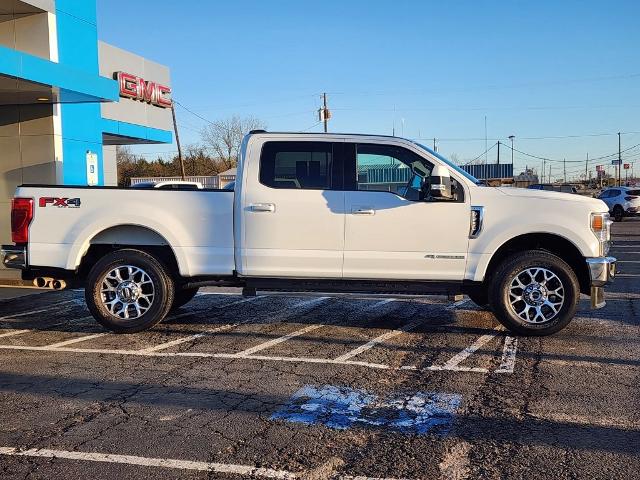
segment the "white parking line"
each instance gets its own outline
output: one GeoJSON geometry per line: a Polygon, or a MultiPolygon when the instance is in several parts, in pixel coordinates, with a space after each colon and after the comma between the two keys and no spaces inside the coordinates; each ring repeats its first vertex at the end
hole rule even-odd
{"type": "MultiPolygon", "coordinates": [[[[457,354],[440,367],[438,366],[434,366],[434,370],[442,369],[442,370],[465,371],[477,371],[468,367],[460,367],[459,364],[465,360],[483,346],[496,337],[497,333],[483,335],[479,338],[474,343],[457,354]]],[[[481,369],[485,371],[487,369],[481,369]]]]}
{"type": "Polygon", "coordinates": [[[505,339],[502,357],[500,366],[495,371],[495,373],[513,373],[515,365],[517,349],[517,338],[509,336],[506,336],[505,339]]]}
{"type": "Polygon", "coordinates": [[[46,347],[53,348],[57,348],[86,341],[108,335],[108,333],[98,333],[94,334],[85,336],[64,341],[52,344],[46,347]]]}
{"type": "Polygon", "coordinates": [[[202,337],[229,330],[249,321],[250,320],[245,321],[232,324],[227,324],[196,334],[186,337],[184,337],[148,348],[141,350],[141,352],[146,353],[154,352],[176,346],[178,345],[196,340],[202,337]]]}
{"type": "MultiPolygon", "coordinates": [[[[139,466],[180,470],[201,471],[237,475],[254,478],[295,479],[309,478],[305,472],[294,473],[289,471],[235,464],[162,458],[157,458],[127,455],[91,452],[84,452],[35,448],[23,450],[13,447],[0,447],[0,455],[23,457],[55,459],[62,459],[78,461],[121,464],[139,466]]],[[[377,477],[342,475],[331,477],[340,480],[409,480],[386,477],[377,477]]]]}
{"type": "Polygon", "coordinates": [[[620,274],[618,273],[614,276],[619,277],[634,277],[632,278],[640,277],[640,274],[620,274]]]}
{"type": "Polygon", "coordinates": [[[239,356],[233,353],[180,352],[147,352],[140,350],[99,349],[83,348],[57,348],[10,345],[0,345],[0,350],[12,350],[65,353],[95,354],[152,357],[184,357],[226,359],[232,360],[237,359],[260,361],[267,361],[316,364],[329,364],[351,366],[359,366],[368,368],[390,370],[403,370],[420,371],[424,370],[437,371],[445,371],[489,373],[487,368],[440,365],[435,365],[424,367],[409,366],[395,367],[385,364],[351,360],[342,361],[334,359],[306,357],[295,357],[248,355],[239,356]]]}
{"type": "Polygon", "coordinates": [[[397,330],[390,331],[377,337],[362,345],[336,358],[339,361],[345,361],[366,351],[383,342],[401,334],[412,330],[419,326],[422,322],[412,322],[397,330]]]}
{"type": "Polygon", "coordinates": [[[30,332],[32,330],[25,329],[27,330],[17,330],[15,331],[2,334],[0,334],[0,338],[4,338],[18,335],[30,332]]]}
{"type": "Polygon", "coordinates": [[[266,349],[276,345],[287,341],[298,336],[303,335],[307,333],[325,326],[321,324],[313,324],[296,331],[292,332],[288,334],[268,341],[234,354],[235,357],[242,358],[249,356],[255,353],[266,349]]]}
{"type": "Polygon", "coordinates": [[[388,299],[380,300],[366,308],[365,311],[368,311],[375,310],[387,304],[395,302],[395,298],[390,298],[388,299]]]}
{"type": "Polygon", "coordinates": [[[291,308],[297,309],[301,308],[312,307],[325,301],[329,299],[331,297],[319,297],[311,299],[308,300],[304,300],[293,305],[291,308]]]}
{"type": "Polygon", "coordinates": [[[0,454],[11,456],[36,457],[54,459],[59,458],[71,460],[121,464],[174,469],[203,471],[255,477],[283,479],[295,479],[297,475],[284,470],[278,470],[241,465],[160,458],[153,458],[125,455],[42,449],[20,450],[12,447],[0,447],[0,454]]]}
{"type": "Polygon", "coordinates": [[[65,304],[74,303],[77,301],[75,300],[64,301],[55,303],[46,308],[13,314],[0,317],[0,321],[5,320],[10,320],[12,319],[35,314],[49,312],[54,309],[56,309],[60,306],[65,304]]]}
{"type": "Polygon", "coordinates": [[[233,306],[240,304],[247,303],[249,303],[266,297],[262,295],[258,296],[250,297],[245,297],[239,300],[223,305],[213,307],[219,309],[224,309],[233,306]]]}
{"type": "Polygon", "coordinates": [[[471,300],[467,298],[456,302],[444,308],[447,310],[454,310],[471,302],[471,300]]]}
{"type": "MultiPolygon", "coordinates": [[[[632,260],[617,260],[617,263],[633,263],[635,264],[640,263],[640,261],[632,260]]],[[[630,253],[632,252],[628,252],[626,253],[630,253]]]]}

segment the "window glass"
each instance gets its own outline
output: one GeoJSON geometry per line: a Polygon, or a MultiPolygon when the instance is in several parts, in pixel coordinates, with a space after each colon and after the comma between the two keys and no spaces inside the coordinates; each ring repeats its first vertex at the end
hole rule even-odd
{"type": "Polygon", "coordinates": [[[392,146],[368,144],[358,144],[356,152],[357,190],[378,191],[391,192],[412,200],[420,200],[422,187],[429,179],[433,165],[418,155],[405,149],[392,146]]]}
{"type": "Polygon", "coordinates": [[[621,194],[620,190],[614,189],[616,190],[610,190],[609,198],[610,197],[611,198],[619,196],[621,194]]]}
{"type": "Polygon", "coordinates": [[[333,153],[332,143],[326,142],[266,142],[263,147],[260,163],[260,183],[273,188],[294,189],[331,189],[330,175],[333,153]]]}
{"type": "Polygon", "coordinates": [[[603,191],[598,198],[600,199],[609,198],[610,194],[610,191],[608,190],[604,191],[603,191]]]}
{"type": "Polygon", "coordinates": [[[628,190],[626,193],[629,195],[634,196],[640,196],[640,190],[628,190]]]}

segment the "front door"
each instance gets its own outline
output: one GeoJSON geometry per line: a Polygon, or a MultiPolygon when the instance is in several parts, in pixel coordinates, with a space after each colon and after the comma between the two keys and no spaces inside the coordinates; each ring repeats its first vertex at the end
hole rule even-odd
{"type": "Polygon", "coordinates": [[[238,273],[247,276],[274,277],[311,277],[340,278],[342,273],[342,260],[344,244],[344,192],[342,188],[342,165],[339,161],[341,144],[328,141],[267,141],[259,145],[253,145],[247,169],[242,201],[243,224],[240,242],[242,246],[238,256],[243,262],[238,273]]]}
{"type": "Polygon", "coordinates": [[[345,244],[343,278],[417,280],[463,280],[465,272],[469,232],[470,206],[462,185],[452,178],[457,194],[453,201],[436,200],[425,194],[423,186],[427,181],[434,164],[415,151],[392,145],[368,144],[345,144],[345,149],[352,153],[345,160],[345,212],[345,244]]]}

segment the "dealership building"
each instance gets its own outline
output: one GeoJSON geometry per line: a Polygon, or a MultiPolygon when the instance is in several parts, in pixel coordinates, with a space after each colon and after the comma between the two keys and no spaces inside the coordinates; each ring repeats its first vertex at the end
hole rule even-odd
{"type": "Polygon", "coordinates": [[[10,200],[17,185],[25,183],[72,185],[117,185],[116,145],[172,143],[171,85],[169,68],[97,40],[96,0],[0,0],[0,243],[10,243],[10,200]]]}

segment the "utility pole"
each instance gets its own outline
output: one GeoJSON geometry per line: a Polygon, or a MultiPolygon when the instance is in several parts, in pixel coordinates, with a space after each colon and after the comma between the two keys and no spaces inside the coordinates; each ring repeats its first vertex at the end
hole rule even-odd
{"type": "Polygon", "coordinates": [[[182,180],[185,180],[185,170],[181,147],[178,130],[175,111],[175,103],[172,103],[171,109],[176,140],[178,151],[178,157],[180,164],[181,172],[181,176],[182,180]]]}
{"type": "Polygon", "coordinates": [[[563,183],[565,183],[567,182],[566,175],[566,158],[564,158],[563,161],[563,166],[564,170],[563,177],[563,183]]]}
{"type": "Polygon", "coordinates": [[[540,183],[544,183],[545,173],[545,163],[546,163],[544,159],[543,158],[542,171],[542,178],[540,179],[540,183]]]}
{"type": "Polygon", "coordinates": [[[621,134],[622,133],[618,132],[619,147],[618,164],[618,186],[621,186],[621,171],[622,167],[621,150],[621,134]]]}
{"type": "Polygon", "coordinates": [[[585,168],[585,182],[587,182],[588,172],[588,168],[589,156],[588,151],[586,155],[585,168]]]}
{"type": "Polygon", "coordinates": [[[485,143],[485,165],[488,161],[488,147],[487,128],[487,117],[485,114],[484,119],[484,123],[485,143]]]}
{"type": "Polygon", "coordinates": [[[433,151],[436,152],[437,152],[436,138],[433,138],[433,151]]]}
{"type": "Polygon", "coordinates": [[[327,103],[327,94],[323,92],[322,96],[323,100],[323,106],[319,111],[319,120],[323,122],[324,126],[324,132],[327,133],[328,131],[328,121],[331,117],[331,113],[328,108],[327,103]]]}
{"type": "Polygon", "coordinates": [[[500,146],[501,142],[499,140],[497,143],[497,163],[499,166],[500,162],[500,146]]]}
{"type": "Polygon", "coordinates": [[[552,169],[552,165],[550,162],[549,168],[548,183],[552,183],[552,177],[551,173],[552,169]]]}

